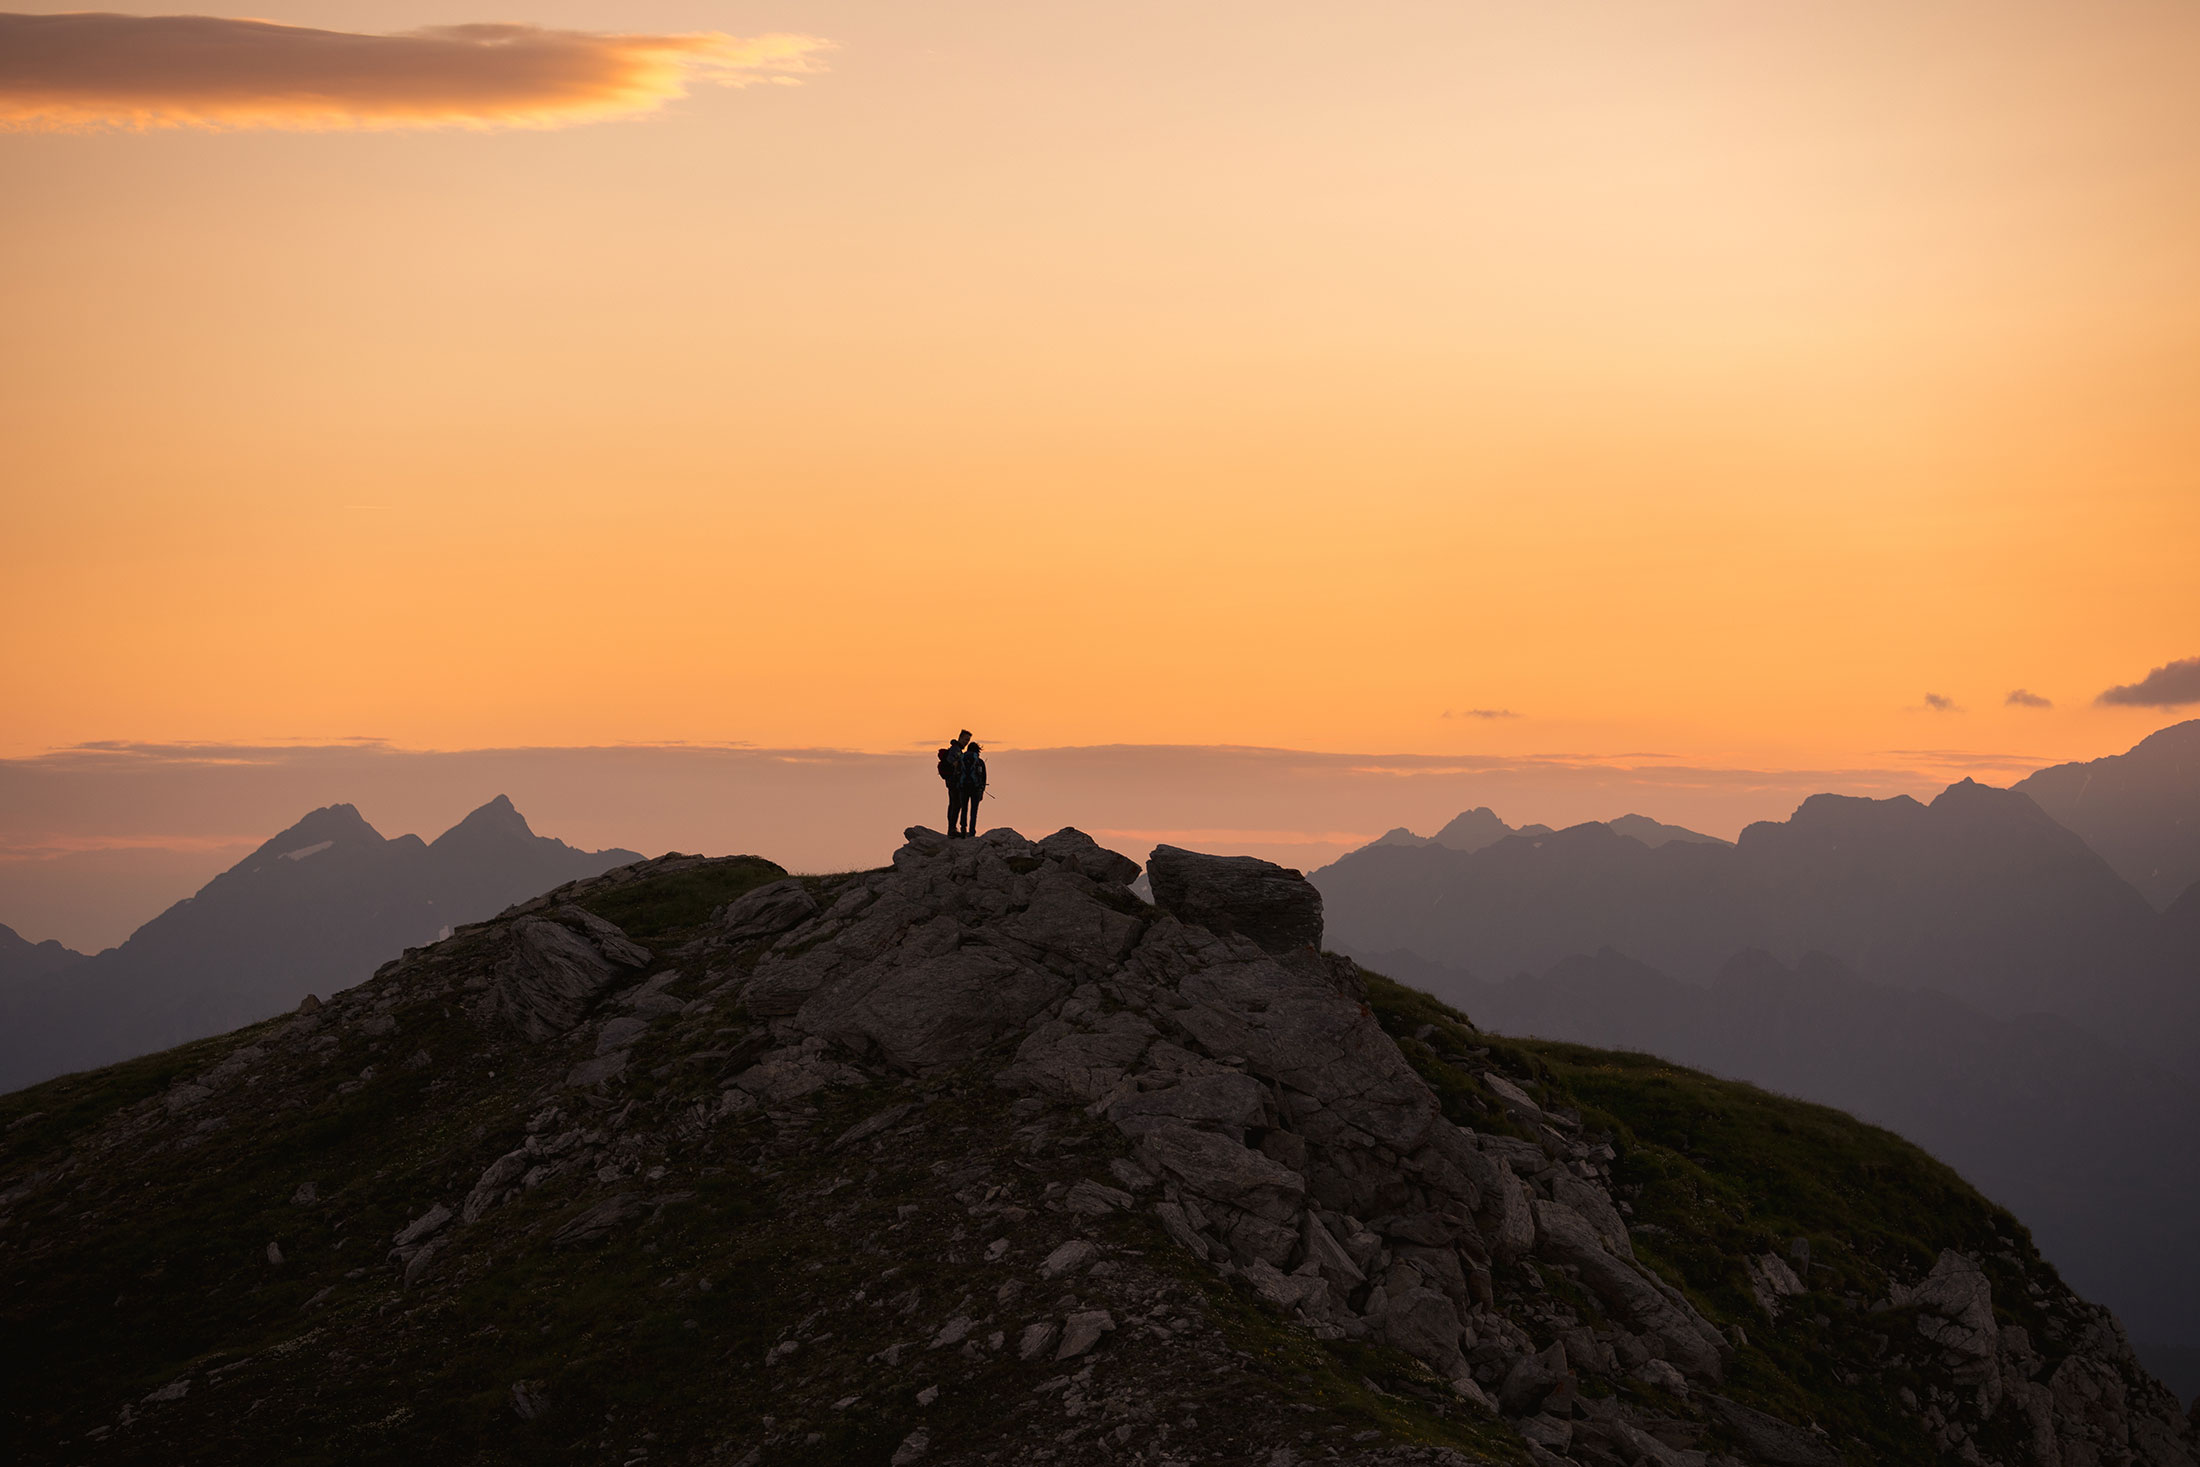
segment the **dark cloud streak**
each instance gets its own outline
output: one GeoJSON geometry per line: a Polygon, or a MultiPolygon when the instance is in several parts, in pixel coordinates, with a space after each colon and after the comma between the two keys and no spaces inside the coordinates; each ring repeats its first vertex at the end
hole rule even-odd
{"type": "Polygon", "coordinates": [[[2200,703],[2200,657],[2172,661],[2151,671],[2137,683],[2112,687],[2100,694],[2096,700],[2099,705],[2165,708],[2200,703]]]}
{"type": "Polygon", "coordinates": [[[815,56],[830,44],[812,36],[774,35],[745,39],[718,33],[610,36],[515,24],[452,25],[393,35],[360,34],[221,17],[0,13],[0,128],[59,130],[106,126],[303,129],[556,126],[654,110],[698,82],[736,86],[791,79],[816,67],[815,56]]]}
{"type": "Polygon", "coordinates": [[[2019,688],[2011,691],[2005,698],[2005,705],[2035,709],[2045,709],[2053,707],[2052,700],[2023,688],[2019,688]]]}

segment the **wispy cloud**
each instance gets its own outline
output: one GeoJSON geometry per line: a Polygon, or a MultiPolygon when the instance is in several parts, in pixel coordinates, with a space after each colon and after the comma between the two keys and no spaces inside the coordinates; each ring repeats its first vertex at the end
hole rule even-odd
{"type": "Polygon", "coordinates": [[[2167,708],[2200,702],[2200,657],[2174,661],[2154,669],[2137,683],[2112,687],[2099,695],[2095,702],[2107,705],[2167,708]]]}
{"type": "Polygon", "coordinates": [[[2035,709],[2044,709],[2053,707],[2052,700],[2023,688],[2019,688],[2011,691],[2005,698],[2005,705],[2035,709]]]}
{"type": "Polygon", "coordinates": [[[1937,713],[1960,712],[1964,711],[1953,699],[1937,693],[1927,692],[1924,696],[1924,702],[1927,709],[1937,713]]]}
{"type": "Polygon", "coordinates": [[[1483,720],[1515,719],[1521,716],[1512,710],[1499,708],[1474,708],[1462,710],[1446,710],[1441,717],[1446,719],[1467,718],[1483,720]]]}
{"type": "Polygon", "coordinates": [[[598,34],[503,23],[445,26],[392,35],[359,34],[220,17],[0,13],[0,127],[34,130],[164,127],[326,129],[555,127],[651,111],[701,84],[789,83],[816,69],[830,42],[806,35],[598,34]]]}

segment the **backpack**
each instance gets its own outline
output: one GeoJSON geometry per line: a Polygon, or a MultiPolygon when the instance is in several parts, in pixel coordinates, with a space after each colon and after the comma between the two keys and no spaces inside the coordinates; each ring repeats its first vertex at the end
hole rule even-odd
{"type": "Polygon", "coordinates": [[[966,793],[982,794],[986,786],[986,770],[982,756],[972,755],[962,759],[961,786],[966,793]]]}
{"type": "Polygon", "coordinates": [[[962,772],[963,760],[959,751],[952,747],[948,747],[938,750],[938,772],[943,781],[952,787],[960,782],[962,772]]]}

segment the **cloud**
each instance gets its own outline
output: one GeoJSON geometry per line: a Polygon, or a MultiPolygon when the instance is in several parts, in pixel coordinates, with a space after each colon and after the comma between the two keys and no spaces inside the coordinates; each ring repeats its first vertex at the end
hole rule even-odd
{"type": "Polygon", "coordinates": [[[2005,705],[2036,709],[2044,709],[2053,707],[2052,700],[2019,687],[2011,692],[2005,697],[2005,705]]]}
{"type": "Polygon", "coordinates": [[[82,13],[41,15],[0,13],[0,128],[61,131],[100,127],[338,129],[554,127],[652,111],[699,83],[735,86],[780,82],[820,69],[817,56],[832,44],[816,37],[778,34],[746,39],[719,33],[616,35],[556,30],[523,24],[466,24],[384,36],[331,31],[246,19],[82,13]]]}
{"type": "Polygon", "coordinates": [[[2200,702],[2200,656],[2174,661],[2154,669],[2137,683],[2113,687],[2100,694],[2096,700],[2097,704],[2165,708],[2200,702]]]}
{"type": "Polygon", "coordinates": [[[1477,708],[1457,711],[1446,710],[1441,717],[1448,719],[1457,718],[1470,718],[1484,720],[1515,719],[1521,716],[1509,709],[1495,709],[1477,708]]]}
{"type": "Polygon", "coordinates": [[[1961,712],[1965,711],[1949,697],[1928,691],[1924,696],[1925,707],[1936,713],[1961,712]]]}

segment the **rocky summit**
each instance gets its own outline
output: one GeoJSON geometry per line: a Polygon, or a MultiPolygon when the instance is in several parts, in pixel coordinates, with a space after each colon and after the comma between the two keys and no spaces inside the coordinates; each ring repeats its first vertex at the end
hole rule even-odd
{"type": "Polygon", "coordinates": [[[12,1461],[816,1463],[1549,1463],[1796,1467],[1913,1462],[2194,1467],[2200,1437],[2167,1391],[2140,1371],[2114,1319],[2065,1289],[2020,1225],[1920,1151],[1845,1116],[1630,1055],[1491,1039],[1456,1012],[1321,949],[1320,895],[1281,867],[1164,848],[1149,863],[1155,906],[1129,890],[1139,866],[1075,831],[956,840],[914,828],[887,870],[797,878],[758,858],[664,857],[570,884],[387,965],[368,982],[253,1029],[0,1098],[0,1234],[7,1452],[12,1461]]]}

